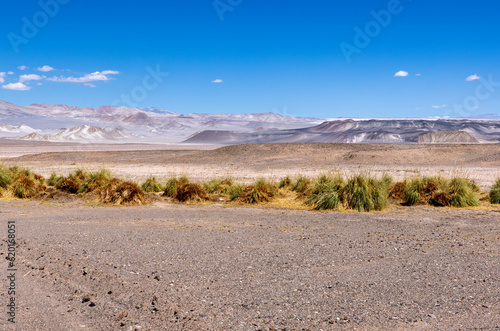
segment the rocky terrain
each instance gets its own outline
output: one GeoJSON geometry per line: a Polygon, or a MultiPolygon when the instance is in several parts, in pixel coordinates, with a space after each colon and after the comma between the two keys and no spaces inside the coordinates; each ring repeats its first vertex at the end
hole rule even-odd
{"type": "MultiPolygon", "coordinates": [[[[252,208],[231,208],[219,206],[186,206],[159,202],[151,206],[123,208],[87,206],[77,201],[55,201],[0,201],[0,222],[15,221],[17,229],[17,330],[338,330],[497,330],[500,326],[500,234],[499,211],[431,209],[421,207],[391,210],[377,213],[328,213],[252,208]]],[[[0,292],[0,306],[4,311],[8,293],[0,292]]],[[[5,319],[0,319],[1,330],[13,330],[5,319]]],[[[6,242],[1,241],[1,251],[6,252],[6,242]]]]}

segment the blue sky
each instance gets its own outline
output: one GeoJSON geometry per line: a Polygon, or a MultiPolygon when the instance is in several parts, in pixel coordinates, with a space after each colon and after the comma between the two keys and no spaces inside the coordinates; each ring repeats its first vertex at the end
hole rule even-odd
{"type": "Polygon", "coordinates": [[[403,117],[470,116],[482,114],[500,114],[500,27],[498,23],[499,4],[492,0],[440,2],[426,0],[354,1],[276,1],[246,0],[168,1],[137,0],[109,1],[54,0],[3,2],[0,14],[0,99],[22,105],[42,103],[97,107],[103,105],[155,107],[183,113],[249,113],[273,111],[285,115],[328,118],[345,117],[403,117]]]}

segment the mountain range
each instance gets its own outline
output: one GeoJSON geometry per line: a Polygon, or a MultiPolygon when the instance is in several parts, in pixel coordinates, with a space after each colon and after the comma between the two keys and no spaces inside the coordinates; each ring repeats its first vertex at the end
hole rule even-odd
{"type": "Polygon", "coordinates": [[[299,142],[375,143],[500,143],[500,117],[496,115],[486,115],[482,117],[447,119],[338,119],[328,120],[309,117],[294,117],[271,113],[243,114],[182,114],[152,107],[139,108],[104,106],[96,108],[61,105],[34,104],[27,106],[20,106],[4,101],[0,101],[0,138],[47,141],[52,142],[122,143],[130,142],[157,143],[224,144],[299,142]]]}

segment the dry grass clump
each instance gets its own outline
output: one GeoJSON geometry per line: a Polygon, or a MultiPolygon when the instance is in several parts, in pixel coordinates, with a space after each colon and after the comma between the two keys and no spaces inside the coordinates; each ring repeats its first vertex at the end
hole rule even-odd
{"type": "Polygon", "coordinates": [[[294,183],[292,184],[291,189],[292,191],[297,193],[298,194],[298,198],[303,198],[307,196],[307,195],[311,193],[311,180],[308,178],[304,176],[300,175],[296,179],[294,183]]]}
{"type": "Polygon", "coordinates": [[[3,165],[0,165],[0,197],[7,198],[17,198],[26,199],[34,197],[38,193],[45,191],[46,187],[44,177],[34,173],[27,169],[16,166],[10,167],[8,168],[3,165]]]}
{"type": "Polygon", "coordinates": [[[242,202],[252,204],[264,202],[269,202],[277,193],[277,188],[275,184],[268,182],[265,178],[260,178],[255,181],[253,185],[243,187],[240,196],[237,198],[242,202]]]}
{"type": "Polygon", "coordinates": [[[492,187],[489,194],[490,202],[490,203],[495,204],[500,204],[500,178],[498,178],[495,183],[492,187]]]}
{"type": "Polygon", "coordinates": [[[200,184],[187,182],[188,183],[181,183],[177,188],[177,192],[175,198],[177,200],[180,202],[192,201],[199,202],[208,200],[209,196],[204,187],[200,184]]]}
{"type": "Polygon", "coordinates": [[[440,207],[445,206],[462,207],[479,206],[479,194],[480,190],[478,186],[470,180],[465,178],[457,177],[450,179],[445,179],[442,177],[421,177],[396,183],[392,188],[390,192],[390,196],[399,200],[404,205],[427,204],[440,207]]]}
{"type": "Polygon", "coordinates": [[[124,205],[143,205],[147,203],[144,193],[140,187],[135,183],[128,181],[124,181],[116,178],[112,178],[106,182],[103,186],[96,190],[98,196],[99,202],[103,204],[124,205]]]}
{"type": "Polygon", "coordinates": [[[159,192],[163,191],[162,185],[159,182],[154,176],[150,176],[150,177],[146,179],[146,180],[141,186],[142,189],[146,192],[159,192]]]}

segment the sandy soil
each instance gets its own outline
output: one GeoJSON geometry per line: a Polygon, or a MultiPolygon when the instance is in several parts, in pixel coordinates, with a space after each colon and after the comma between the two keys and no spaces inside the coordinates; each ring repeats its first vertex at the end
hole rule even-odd
{"type": "MultiPolygon", "coordinates": [[[[492,330],[500,328],[500,211],[458,210],[427,208],[393,208],[387,212],[371,213],[326,213],[272,209],[174,205],[162,202],[151,206],[125,208],[89,207],[78,201],[61,204],[35,201],[0,201],[2,238],[6,237],[6,222],[16,221],[18,239],[17,254],[18,330],[322,330],[345,329],[370,330],[492,330]]],[[[0,294],[0,307],[3,312],[8,299],[5,288],[0,294]]],[[[11,330],[2,317],[0,329],[11,330]]],[[[1,242],[2,255],[6,250],[6,242],[1,242]]]]}
{"type": "MultiPolygon", "coordinates": [[[[500,144],[474,145],[400,145],[378,144],[266,144],[264,145],[219,146],[149,145],[141,146],[139,150],[132,145],[97,145],[95,152],[77,151],[60,153],[56,152],[27,155],[15,158],[4,158],[3,162],[9,165],[18,164],[29,167],[46,176],[53,172],[66,174],[78,168],[94,170],[105,167],[111,170],[115,175],[140,182],[151,175],[163,179],[176,175],[188,175],[192,180],[201,181],[214,177],[229,176],[241,181],[249,182],[259,177],[265,177],[278,180],[284,176],[301,174],[311,176],[330,171],[339,171],[347,173],[370,172],[376,175],[389,173],[397,180],[422,174],[452,176],[456,174],[467,176],[474,180],[486,190],[490,188],[496,178],[500,177],[500,144]]],[[[0,144],[0,151],[6,147],[0,144]]],[[[47,152],[43,148],[39,152],[47,152]]],[[[10,149],[15,152],[15,147],[10,149]]]]}

